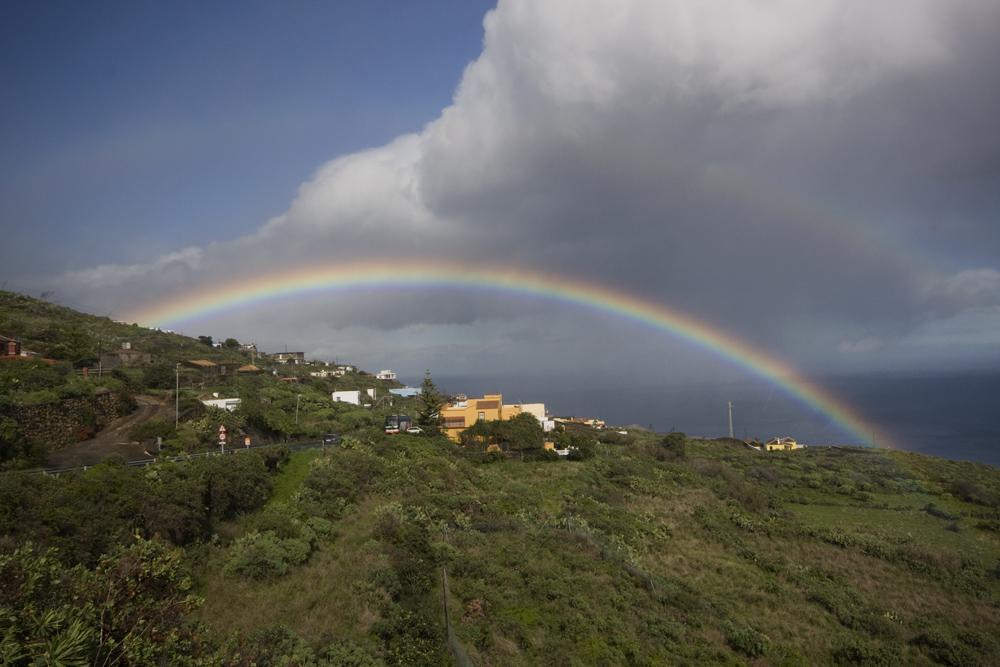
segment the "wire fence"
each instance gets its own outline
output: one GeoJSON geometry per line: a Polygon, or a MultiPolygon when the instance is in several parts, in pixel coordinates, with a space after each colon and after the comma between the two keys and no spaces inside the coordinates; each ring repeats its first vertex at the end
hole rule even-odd
{"type": "MultiPolygon", "coordinates": [[[[448,590],[446,562],[442,562],[442,597],[446,629],[447,643],[449,649],[454,657],[458,667],[475,667],[475,663],[471,659],[466,650],[451,627],[448,605],[448,590]]],[[[443,528],[443,539],[447,544],[447,524],[443,528]]]]}

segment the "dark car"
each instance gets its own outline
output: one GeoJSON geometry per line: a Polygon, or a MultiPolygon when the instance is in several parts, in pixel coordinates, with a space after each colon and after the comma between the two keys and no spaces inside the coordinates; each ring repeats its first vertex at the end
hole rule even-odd
{"type": "Polygon", "coordinates": [[[340,443],[341,437],[339,434],[330,433],[323,436],[323,445],[332,445],[340,443]]]}

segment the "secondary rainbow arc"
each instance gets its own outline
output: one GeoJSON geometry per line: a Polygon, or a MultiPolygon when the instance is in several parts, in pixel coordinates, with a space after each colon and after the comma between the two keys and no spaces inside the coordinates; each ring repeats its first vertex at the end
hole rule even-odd
{"type": "Polygon", "coordinates": [[[371,288],[399,287],[422,288],[444,287],[473,290],[491,290],[552,300],[615,315],[636,323],[643,324],[698,347],[763,378],[815,412],[822,414],[859,444],[867,444],[873,439],[887,446],[892,442],[887,435],[868,423],[839,399],[807,379],[793,367],[730,334],[660,303],[595,283],[515,267],[445,263],[354,262],[301,268],[276,274],[263,275],[181,295],[129,314],[130,320],[154,326],[174,326],[265,304],[280,299],[371,288]]]}

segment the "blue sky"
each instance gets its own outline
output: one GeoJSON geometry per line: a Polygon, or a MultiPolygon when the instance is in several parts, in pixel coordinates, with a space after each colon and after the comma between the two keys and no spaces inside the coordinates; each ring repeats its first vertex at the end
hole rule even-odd
{"type": "MultiPolygon", "coordinates": [[[[95,313],[125,316],[142,306],[217,285],[319,264],[402,257],[476,264],[498,262],[610,286],[677,309],[811,373],[996,367],[1000,355],[1000,1],[888,0],[878,3],[718,0],[502,0],[498,3],[460,2],[279,3],[3,3],[0,13],[0,284],[95,313]]],[[[429,366],[454,375],[612,373],[649,380],[725,375],[729,370],[691,348],[552,304],[420,290],[397,293],[340,294],[170,325],[187,333],[253,340],[266,350],[288,348],[416,375],[429,366]]]]}
{"type": "Polygon", "coordinates": [[[418,131],[448,105],[463,70],[481,51],[483,17],[490,3],[466,1],[331,3],[313,2],[251,3],[5,3],[0,9],[0,86],[0,175],[4,184],[0,213],[23,247],[4,256],[7,276],[33,266],[38,255],[23,246],[44,245],[58,269],[79,269],[104,262],[151,259],[166,249],[229,239],[284,211],[299,185],[326,159],[384,143],[405,132],[418,131]]]}

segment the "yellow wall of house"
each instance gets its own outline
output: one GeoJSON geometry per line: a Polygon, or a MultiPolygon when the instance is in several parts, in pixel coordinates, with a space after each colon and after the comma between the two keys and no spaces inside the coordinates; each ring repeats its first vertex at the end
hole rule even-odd
{"type": "Polygon", "coordinates": [[[506,419],[517,415],[520,411],[519,406],[504,406],[502,402],[502,394],[486,395],[481,399],[468,399],[466,407],[451,407],[442,409],[440,413],[444,423],[444,431],[448,438],[456,442],[460,442],[460,436],[463,431],[481,418],[487,421],[506,419]],[[449,427],[448,422],[459,418],[464,419],[464,425],[460,427],[449,427]]]}

